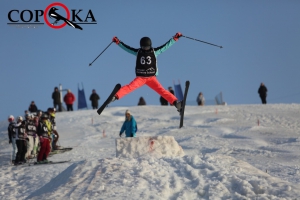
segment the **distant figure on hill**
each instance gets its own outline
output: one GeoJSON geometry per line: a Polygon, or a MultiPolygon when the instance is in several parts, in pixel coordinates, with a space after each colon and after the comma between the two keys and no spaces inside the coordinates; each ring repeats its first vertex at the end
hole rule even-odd
{"type": "Polygon", "coordinates": [[[73,111],[73,104],[75,100],[75,96],[74,95],[69,88],[68,91],[66,95],[64,97],[64,102],[65,102],[67,107],[67,111],[73,111]]]}
{"type": "Polygon", "coordinates": [[[168,106],[168,101],[161,96],[160,97],[160,102],[162,106],[168,106]]]}
{"type": "Polygon", "coordinates": [[[93,109],[98,109],[98,100],[100,100],[100,98],[98,94],[96,92],[94,88],[92,91],[92,95],[91,93],[90,98],[91,104],[93,109]]]}
{"type": "Polygon", "coordinates": [[[266,98],[267,96],[267,91],[268,91],[265,85],[263,84],[265,83],[261,83],[260,88],[259,86],[258,92],[262,102],[262,104],[267,104],[266,98]]]}
{"type": "Polygon", "coordinates": [[[120,136],[120,138],[125,130],[126,137],[136,137],[137,128],[137,124],[134,118],[131,114],[129,110],[126,110],[125,115],[125,120],[121,128],[119,136],[120,136]]]}
{"type": "Polygon", "coordinates": [[[146,105],[146,103],[143,97],[140,97],[138,104],[138,106],[146,105]]]}
{"type": "MultiPolygon", "coordinates": [[[[175,96],[175,93],[172,87],[170,87],[172,86],[168,87],[169,92],[175,96]]],[[[170,103],[170,105],[171,105],[171,104],[170,103]]]]}
{"type": "Polygon", "coordinates": [[[32,113],[34,113],[38,111],[38,110],[37,106],[36,106],[34,101],[32,101],[30,105],[28,110],[32,113]]]}
{"type": "Polygon", "coordinates": [[[24,119],[26,115],[30,113],[28,110],[25,110],[24,113],[24,119]]]}
{"type": "Polygon", "coordinates": [[[60,93],[57,86],[56,88],[55,86],[54,91],[52,94],[53,104],[54,109],[55,107],[56,109],[58,105],[58,111],[60,112],[62,111],[61,102],[61,97],[60,93]]]}
{"type": "Polygon", "coordinates": [[[196,102],[197,100],[198,106],[203,106],[205,103],[205,99],[201,91],[198,96],[196,102]]]}

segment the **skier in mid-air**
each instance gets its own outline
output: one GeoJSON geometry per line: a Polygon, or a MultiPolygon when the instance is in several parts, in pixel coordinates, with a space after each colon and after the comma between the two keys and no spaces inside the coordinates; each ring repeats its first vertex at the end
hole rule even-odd
{"type": "Polygon", "coordinates": [[[175,96],[163,87],[159,82],[156,77],[158,73],[157,61],[156,57],[160,54],[166,50],[176,42],[183,35],[179,32],[163,45],[159,47],[155,48],[152,47],[152,43],[150,37],[145,37],[141,38],[140,43],[140,48],[136,49],[131,47],[120,41],[117,37],[113,37],[112,41],[114,42],[124,50],[136,56],[136,65],[135,69],[136,77],[131,83],[122,87],[121,88],[112,99],[111,102],[120,99],[131,92],[140,87],[146,84],[148,86],[155,91],[170,103],[170,104],[175,106],[179,113],[181,110],[182,102],[178,100],[175,96]]]}

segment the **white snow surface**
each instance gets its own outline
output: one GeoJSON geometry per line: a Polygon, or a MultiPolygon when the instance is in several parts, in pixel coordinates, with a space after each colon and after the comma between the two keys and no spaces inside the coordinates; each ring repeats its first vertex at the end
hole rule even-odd
{"type": "MultiPolygon", "coordinates": [[[[66,147],[74,147],[71,151],[49,157],[49,160],[56,161],[72,159],[68,163],[49,165],[33,165],[11,166],[9,162],[11,155],[11,147],[8,143],[7,128],[9,122],[5,121],[0,122],[0,199],[81,199],[85,200],[90,199],[162,199],[181,200],[202,199],[219,200],[232,199],[241,200],[256,199],[260,200],[275,199],[300,199],[300,104],[269,104],[262,105],[203,106],[205,107],[186,106],[184,127],[179,129],[179,114],[173,106],[163,106],[107,107],[99,117],[95,110],[87,110],[57,113],[56,118],[58,131],[60,135],[59,145],[66,147]],[[125,118],[124,114],[126,109],[130,109],[138,124],[137,137],[147,137],[172,136],[183,150],[184,154],[175,156],[167,154],[158,157],[152,152],[163,151],[157,146],[149,150],[149,144],[135,144],[136,148],[144,153],[136,154],[130,147],[121,150],[132,157],[116,157],[116,139],[120,140],[119,132],[125,118]]],[[[173,151],[172,145],[164,147],[164,151],[173,151]]]]}

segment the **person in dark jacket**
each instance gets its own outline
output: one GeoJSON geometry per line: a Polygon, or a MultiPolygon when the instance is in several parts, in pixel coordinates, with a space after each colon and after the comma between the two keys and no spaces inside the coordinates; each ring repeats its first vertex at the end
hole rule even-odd
{"type": "Polygon", "coordinates": [[[17,165],[22,164],[26,162],[25,157],[25,155],[27,151],[27,144],[26,140],[27,136],[25,124],[25,121],[23,121],[23,117],[21,116],[20,115],[17,119],[16,134],[16,145],[18,150],[16,156],[14,164],[17,165]]]}
{"type": "Polygon", "coordinates": [[[61,102],[61,97],[60,93],[57,86],[56,88],[55,86],[54,91],[52,94],[53,104],[54,108],[57,108],[58,106],[58,111],[60,112],[62,111],[61,102]]]}
{"type": "MultiPolygon", "coordinates": [[[[175,93],[172,87],[170,87],[172,86],[168,87],[169,92],[175,96],[175,93]]],[[[171,105],[171,104],[170,103],[170,105],[171,105]]]]}
{"type": "Polygon", "coordinates": [[[258,92],[262,102],[262,104],[267,104],[266,98],[267,96],[267,91],[268,91],[265,85],[263,84],[265,83],[261,83],[260,88],[259,86],[258,92]]]}
{"type": "Polygon", "coordinates": [[[34,101],[32,101],[30,105],[28,110],[32,113],[34,113],[38,111],[38,110],[37,106],[36,106],[34,101]]]}
{"type": "Polygon", "coordinates": [[[137,124],[134,118],[131,114],[129,110],[126,110],[125,115],[125,120],[121,128],[119,136],[120,136],[120,138],[125,130],[125,133],[126,137],[136,137],[137,128],[137,124]]]}
{"type": "Polygon", "coordinates": [[[65,102],[67,107],[67,111],[73,111],[73,104],[75,100],[75,96],[74,95],[71,91],[72,90],[68,90],[67,94],[64,96],[64,102],[65,102]]]}
{"type": "Polygon", "coordinates": [[[200,92],[196,100],[199,107],[200,106],[204,106],[205,102],[205,99],[202,92],[200,92]]]}
{"type": "Polygon", "coordinates": [[[168,101],[161,96],[160,97],[160,102],[162,106],[168,106],[168,101]]]}
{"type": "Polygon", "coordinates": [[[138,104],[138,106],[142,106],[147,104],[146,103],[143,97],[140,97],[138,104]]]}
{"type": "Polygon", "coordinates": [[[175,93],[172,87],[169,87],[168,89],[170,93],[173,93],[171,94],[175,95],[175,93]]]}
{"type": "Polygon", "coordinates": [[[12,152],[12,163],[16,162],[15,161],[16,153],[17,146],[16,148],[16,127],[17,125],[15,121],[14,122],[14,117],[15,116],[11,115],[8,117],[9,127],[8,125],[8,130],[9,144],[12,144],[13,149],[12,152]]]}
{"type": "Polygon", "coordinates": [[[92,91],[92,95],[91,93],[90,98],[91,104],[93,109],[98,109],[98,100],[100,100],[100,98],[98,94],[96,92],[94,88],[92,91]]]}

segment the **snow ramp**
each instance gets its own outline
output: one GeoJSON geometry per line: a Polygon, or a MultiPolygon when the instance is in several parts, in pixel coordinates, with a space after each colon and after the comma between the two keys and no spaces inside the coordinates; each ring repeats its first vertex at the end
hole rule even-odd
{"type": "Polygon", "coordinates": [[[156,158],[167,157],[179,157],[184,156],[184,153],[182,148],[181,147],[174,138],[173,136],[143,136],[145,137],[127,138],[120,138],[115,140],[116,146],[116,157],[129,158],[138,158],[143,156],[148,155],[152,156],[156,158]]]}

